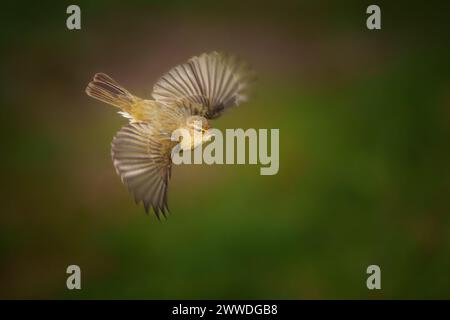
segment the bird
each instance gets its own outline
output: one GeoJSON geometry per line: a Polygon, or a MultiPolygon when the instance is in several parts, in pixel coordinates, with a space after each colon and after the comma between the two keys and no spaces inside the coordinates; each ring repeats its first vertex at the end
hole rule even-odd
{"type": "Polygon", "coordinates": [[[138,98],[105,73],[96,73],[85,89],[86,95],[120,109],[119,113],[130,121],[115,134],[111,144],[111,154],[114,167],[122,182],[134,196],[136,204],[143,203],[147,215],[152,209],[158,219],[169,212],[168,203],[168,187],[172,167],[171,150],[181,141],[172,141],[171,136],[174,131],[180,129],[188,130],[191,135],[201,134],[201,139],[184,146],[185,149],[192,149],[211,140],[209,120],[216,119],[227,110],[248,100],[251,85],[255,79],[255,74],[247,63],[233,55],[215,51],[192,57],[186,62],[171,69],[157,80],[153,87],[150,99],[138,98]]]}

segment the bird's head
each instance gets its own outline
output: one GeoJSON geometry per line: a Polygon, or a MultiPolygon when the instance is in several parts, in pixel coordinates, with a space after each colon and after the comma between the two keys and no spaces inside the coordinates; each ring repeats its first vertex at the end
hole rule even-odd
{"type": "Polygon", "coordinates": [[[187,118],[186,125],[188,131],[189,131],[191,139],[191,144],[190,149],[193,149],[202,144],[206,142],[210,141],[213,135],[209,130],[210,129],[209,124],[206,118],[201,116],[191,116],[187,118]]]}

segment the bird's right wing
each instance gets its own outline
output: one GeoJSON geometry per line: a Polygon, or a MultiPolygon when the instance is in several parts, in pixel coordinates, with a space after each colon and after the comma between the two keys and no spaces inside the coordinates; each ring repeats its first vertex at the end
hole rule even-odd
{"type": "Polygon", "coordinates": [[[228,108],[239,104],[248,99],[248,87],[253,78],[253,74],[246,64],[232,56],[228,56],[217,52],[210,52],[192,58],[186,63],[180,65],[172,69],[158,80],[154,86],[152,95],[155,100],[166,104],[179,105],[189,109],[192,114],[200,115],[210,119],[220,116],[222,112],[228,108]]]}
{"type": "Polygon", "coordinates": [[[114,166],[122,181],[134,195],[136,203],[143,202],[146,212],[152,208],[159,219],[159,212],[164,214],[168,211],[167,200],[168,182],[170,177],[171,167],[170,155],[172,143],[169,138],[161,135],[156,128],[147,123],[139,122],[126,125],[119,130],[112,142],[112,157],[114,166]]]}

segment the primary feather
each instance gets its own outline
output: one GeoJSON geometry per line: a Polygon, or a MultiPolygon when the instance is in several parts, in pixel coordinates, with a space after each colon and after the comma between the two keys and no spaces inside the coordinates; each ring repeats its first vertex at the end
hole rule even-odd
{"type": "Polygon", "coordinates": [[[155,127],[147,123],[142,122],[138,123],[132,123],[125,126],[117,133],[113,140],[111,149],[114,166],[122,181],[134,195],[137,204],[142,201],[147,212],[151,207],[159,218],[159,212],[165,214],[168,209],[167,204],[167,191],[171,168],[170,153],[173,143],[168,137],[162,135],[155,127]]]}
{"type": "Polygon", "coordinates": [[[160,78],[154,86],[152,95],[155,100],[161,102],[168,104],[178,103],[183,104],[189,103],[194,105],[193,113],[204,116],[209,119],[216,118],[227,108],[237,105],[248,99],[248,88],[253,76],[248,67],[244,63],[233,56],[229,56],[216,52],[212,52],[191,58],[187,63],[177,66],[160,78]]]}

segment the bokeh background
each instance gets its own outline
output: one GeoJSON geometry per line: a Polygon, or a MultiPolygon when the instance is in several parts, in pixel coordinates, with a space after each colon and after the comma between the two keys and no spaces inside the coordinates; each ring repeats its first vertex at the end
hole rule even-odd
{"type": "Polygon", "coordinates": [[[366,9],[373,1],[323,1],[275,2],[157,1],[12,2],[1,4],[1,114],[0,299],[34,298],[81,299],[95,298],[194,299],[232,298],[237,299],[450,298],[450,153],[449,5],[444,1],[376,1],[382,11],[382,31],[369,31],[366,27],[366,9]],[[259,165],[183,166],[174,168],[169,194],[170,218],[161,222],[135,204],[115,172],[110,158],[110,140],[126,121],[117,115],[116,110],[87,97],[83,90],[95,72],[107,72],[140,97],[150,97],[151,87],[161,74],[192,56],[212,49],[238,54],[250,63],[259,75],[254,99],[213,122],[217,128],[280,128],[280,171],[276,176],[259,176],[259,165]],[[72,263],[82,267],[82,291],[66,290],[66,267],[72,263]],[[366,268],[375,263],[382,269],[382,290],[370,291],[366,288],[366,268]],[[79,4],[82,14],[82,30],[66,30],[67,5],[79,4]]]}

